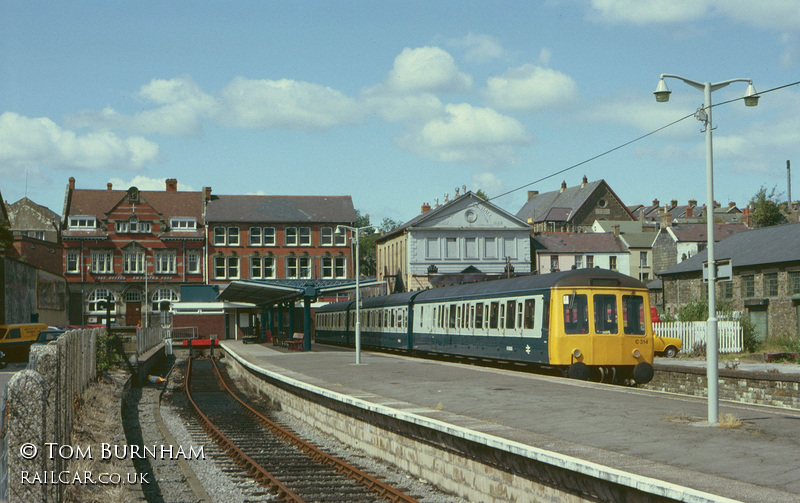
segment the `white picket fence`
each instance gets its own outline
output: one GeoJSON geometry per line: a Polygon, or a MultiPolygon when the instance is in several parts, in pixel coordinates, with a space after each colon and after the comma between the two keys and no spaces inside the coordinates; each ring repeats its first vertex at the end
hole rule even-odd
{"type": "MultiPolygon", "coordinates": [[[[654,334],[665,337],[675,337],[681,339],[683,343],[681,352],[687,354],[699,343],[706,344],[706,329],[707,325],[705,321],[695,322],[665,322],[653,323],[654,334]]],[[[718,321],[718,347],[720,353],[735,353],[743,351],[743,330],[739,321],[718,321]]]]}

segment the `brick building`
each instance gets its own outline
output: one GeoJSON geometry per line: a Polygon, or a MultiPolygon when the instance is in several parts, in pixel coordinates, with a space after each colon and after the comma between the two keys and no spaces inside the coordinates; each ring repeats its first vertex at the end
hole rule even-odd
{"type": "MultiPolygon", "coordinates": [[[[715,260],[730,260],[733,273],[731,281],[717,281],[716,296],[718,302],[731,302],[734,309],[746,313],[755,324],[760,339],[788,336],[797,337],[800,333],[800,241],[800,224],[795,223],[744,231],[733,235],[715,245],[715,260]]],[[[674,312],[685,303],[707,298],[707,285],[702,278],[703,263],[707,260],[707,250],[704,250],[662,273],[665,309],[669,312],[674,312]]]]}
{"type": "Polygon", "coordinates": [[[161,314],[169,309],[170,303],[180,300],[180,286],[186,284],[203,284],[205,275],[204,258],[205,229],[203,218],[204,196],[208,191],[178,191],[177,179],[166,179],[165,191],[141,191],[135,187],[116,191],[109,182],[106,190],[77,189],[71,176],[65,196],[64,219],[62,223],[63,272],[69,286],[70,308],[70,323],[77,324],[105,323],[107,314],[101,302],[109,298],[113,299],[112,321],[122,325],[157,325],[161,314]]]}

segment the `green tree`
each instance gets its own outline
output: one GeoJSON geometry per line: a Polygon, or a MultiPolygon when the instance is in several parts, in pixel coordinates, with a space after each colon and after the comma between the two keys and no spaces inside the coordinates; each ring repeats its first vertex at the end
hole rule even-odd
{"type": "Polygon", "coordinates": [[[766,227],[786,223],[787,219],[785,215],[780,212],[780,207],[777,198],[775,186],[769,193],[763,185],[750,202],[750,207],[752,208],[753,226],[757,228],[762,227],[766,227]]]}
{"type": "MultiPolygon", "coordinates": [[[[367,231],[363,231],[359,237],[359,260],[360,274],[364,276],[376,276],[376,241],[381,235],[367,231]]],[[[389,218],[384,218],[381,224],[374,227],[381,233],[389,232],[400,226],[396,221],[389,218]]],[[[356,218],[355,227],[360,228],[371,226],[370,218],[370,214],[362,214],[360,210],[356,210],[356,218]]]]}
{"type": "MultiPolygon", "coordinates": [[[[722,301],[717,306],[717,312],[722,314],[724,319],[737,319],[741,324],[743,331],[743,344],[745,352],[755,352],[759,344],[756,328],[754,324],[746,313],[738,317],[733,314],[735,311],[730,301],[722,301]]],[[[689,302],[683,305],[676,314],[677,320],[682,322],[701,321],[706,321],[708,318],[708,302],[705,298],[700,300],[689,302]]]]}
{"type": "Polygon", "coordinates": [[[474,193],[477,197],[479,197],[483,199],[483,200],[487,201],[490,199],[489,198],[483,190],[479,189],[474,193]]]}
{"type": "Polygon", "coordinates": [[[7,221],[0,221],[0,247],[6,248],[10,247],[13,243],[13,234],[7,221]]]}

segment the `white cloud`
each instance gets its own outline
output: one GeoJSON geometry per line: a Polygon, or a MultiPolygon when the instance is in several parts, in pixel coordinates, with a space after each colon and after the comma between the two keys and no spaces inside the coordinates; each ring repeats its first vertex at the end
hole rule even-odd
{"type": "Polygon", "coordinates": [[[384,84],[363,91],[363,101],[368,109],[376,111],[388,122],[425,121],[441,116],[443,105],[440,99],[431,93],[409,94],[397,94],[392,92],[384,84]]]}
{"type": "Polygon", "coordinates": [[[484,165],[495,167],[515,161],[514,148],[531,143],[531,138],[521,123],[514,119],[487,108],[477,108],[467,104],[445,106],[445,117],[429,121],[417,131],[407,135],[399,141],[402,146],[420,155],[442,161],[484,165]]]}
{"type": "Polygon", "coordinates": [[[473,175],[472,179],[473,191],[482,190],[488,197],[494,197],[505,191],[505,185],[500,178],[493,173],[489,172],[484,172],[473,175]]]}
{"type": "Polygon", "coordinates": [[[499,59],[503,57],[505,52],[499,41],[494,37],[487,35],[468,33],[466,36],[448,41],[449,45],[465,49],[464,59],[468,61],[483,62],[499,59]]]}
{"type": "Polygon", "coordinates": [[[12,112],[4,112],[0,117],[0,167],[11,170],[33,167],[46,166],[55,168],[97,170],[117,169],[134,170],[142,169],[146,164],[156,161],[159,155],[159,145],[140,137],[124,138],[106,131],[78,135],[74,131],[63,129],[48,118],[28,118],[12,112]]]}
{"type": "Polygon", "coordinates": [[[558,71],[529,64],[520,67],[511,69],[502,76],[489,78],[485,95],[488,103],[495,107],[503,109],[528,110],[539,110],[549,108],[555,108],[573,102],[578,96],[577,85],[571,77],[558,71]]]}
{"type": "Polygon", "coordinates": [[[302,129],[322,129],[355,122],[361,118],[362,110],[357,102],[334,89],[311,83],[286,79],[278,80],[252,80],[236,77],[222,92],[222,107],[224,111],[220,119],[224,124],[244,128],[259,128],[282,127],[302,129]]]}
{"type": "Polygon", "coordinates": [[[396,57],[387,83],[393,91],[404,93],[447,92],[460,92],[467,91],[472,88],[472,78],[460,72],[452,56],[441,48],[435,47],[423,47],[414,49],[406,48],[396,57]]]}
{"type": "Polygon", "coordinates": [[[539,58],[540,63],[544,65],[548,65],[552,57],[552,52],[550,49],[546,48],[542,48],[540,51],[539,58]]]}
{"type": "MultiPolygon", "coordinates": [[[[136,187],[140,190],[149,191],[164,191],[166,186],[166,181],[167,177],[161,178],[154,178],[138,175],[126,181],[120,178],[110,178],[109,181],[115,189],[122,190],[126,190],[131,187],[136,187]]],[[[181,180],[178,180],[178,190],[190,192],[198,190],[190,186],[182,183],[181,180]]]]}

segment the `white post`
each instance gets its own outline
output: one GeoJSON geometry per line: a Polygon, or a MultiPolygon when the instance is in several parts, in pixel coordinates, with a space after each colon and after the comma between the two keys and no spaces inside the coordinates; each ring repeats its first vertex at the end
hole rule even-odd
{"type": "Polygon", "coordinates": [[[355,262],[356,268],[355,272],[356,282],[356,313],[355,336],[356,365],[361,363],[361,343],[360,320],[360,283],[359,244],[359,235],[357,229],[354,234],[355,246],[355,262]]]}
{"type": "Polygon", "coordinates": [[[712,104],[711,99],[711,83],[706,82],[704,86],[704,105],[707,116],[705,132],[707,193],[707,216],[708,284],[708,313],[706,338],[708,404],[708,423],[715,424],[719,423],[718,372],[718,322],[716,316],[716,303],[715,296],[716,274],[714,247],[714,201],[713,178],[712,104]]]}

